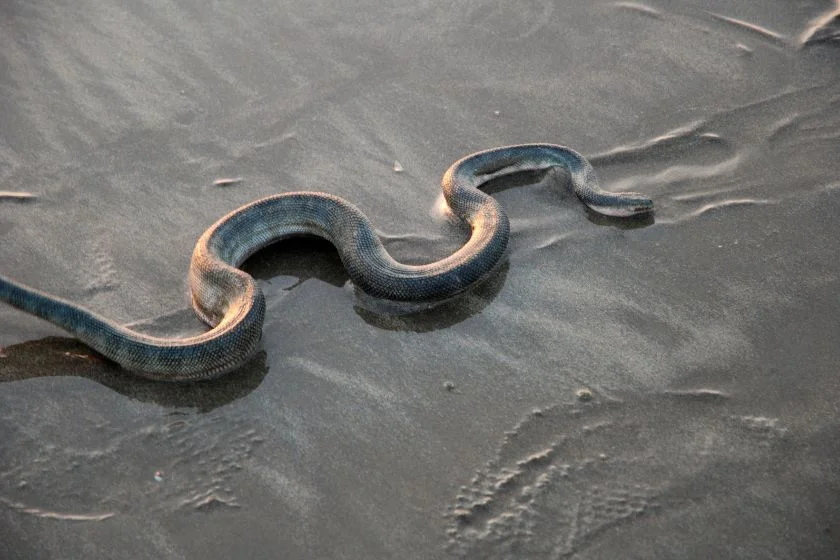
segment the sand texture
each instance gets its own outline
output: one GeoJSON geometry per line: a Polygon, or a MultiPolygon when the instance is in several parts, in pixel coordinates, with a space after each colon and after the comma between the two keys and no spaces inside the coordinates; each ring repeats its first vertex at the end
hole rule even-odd
{"type": "Polygon", "coordinates": [[[0,12],[0,273],[151,333],[177,335],[202,331],[187,302],[186,273],[193,245],[205,228],[239,205],[276,192],[322,190],[353,201],[370,217],[397,259],[420,264],[448,255],[468,234],[443,210],[439,177],[454,160],[473,151],[524,141],[566,144],[590,158],[607,190],[646,192],[658,205],[654,220],[624,223],[594,216],[569,194],[564,173],[552,172],[489,185],[511,217],[512,235],[506,262],[480,286],[437,307],[392,306],[357,293],[330,244],[312,239],[287,241],[254,255],[244,267],[258,279],[269,304],[261,351],[244,369],[212,383],[178,386],[141,381],[109,364],[50,324],[0,304],[0,559],[379,558],[597,559],[640,558],[839,559],[840,555],[840,49],[837,3],[824,0],[600,2],[557,0],[205,2],[194,0],[2,0],[0,12]]]}

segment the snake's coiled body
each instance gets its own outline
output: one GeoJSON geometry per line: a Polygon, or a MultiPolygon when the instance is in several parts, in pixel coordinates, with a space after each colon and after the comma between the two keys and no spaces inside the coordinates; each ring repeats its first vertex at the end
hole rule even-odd
{"type": "Polygon", "coordinates": [[[529,144],[493,149],[470,155],[454,163],[444,174],[441,188],[452,212],[471,227],[472,235],[464,246],[444,259],[424,265],[408,265],[397,262],[385,250],[368,218],[355,206],[336,196],[312,192],[286,193],[261,199],[242,207],[221,218],[200,237],[194,251],[188,275],[194,312],[212,328],[199,336],[177,339],[157,338],[133,331],[74,304],[0,277],[0,300],[45,319],[68,331],[106,357],[130,371],[149,378],[171,381],[211,379],[238,367],[258,348],[265,311],[265,298],[252,277],[237,268],[254,252],[281,239],[304,234],[321,236],[335,245],[353,283],[371,296],[400,301],[418,301],[442,299],[462,291],[493,268],[506,250],[510,224],[504,211],[494,199],[477,188],[487,181],[506,174],[560,167],[568,169],[574,193],[591,209],[607,215],[630,216],[653,211],[652,200],[634,193],[608,193],[600,190],[592,167],[579,153],[559,145],[529,144]]]}

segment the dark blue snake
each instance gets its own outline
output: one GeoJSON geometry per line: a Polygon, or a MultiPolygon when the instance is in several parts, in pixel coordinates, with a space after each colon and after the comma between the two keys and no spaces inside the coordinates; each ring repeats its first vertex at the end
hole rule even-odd
{"type": "Polygon", "coordinates": [[[560,167],[568,170],[573,191],[591,210],[605,215],[626,217],[653,212],[653,201],[637,193],[611,193],[600,190],[593,168],[585,158],[569,148],[547,144],[525,144],[493,149],[472,154],[454,163],[442,177],[442,190],[452,212],[471,227],[470,240],[452,255],[425,265],[408,265],[397,262],[386,252],[369,219],[351,203],[330,194],[311,192],[291,192],[263,198],[229,213],[204,232],[194,249],[189,272],[192,305],[197,315],[212,329],[194,337],[171,339],[148,336],[117,324],[81,306],[47,294],[0,276],[0,300],[56,324],[128,371],[156,380],[179,381],[211,379],[237,368],[257,350],[266,308],[263,294],[252,277],[238,268],[251,254],[276,241],[293,236],[316,235],[335,245],[353,283],[372,297],[403,301],[424,301],[444,299],[462,291],[491,270],[503,256],[509,239],[509,220],[498,202],[477,188],[488,181],[509,174],[560,167]]]}

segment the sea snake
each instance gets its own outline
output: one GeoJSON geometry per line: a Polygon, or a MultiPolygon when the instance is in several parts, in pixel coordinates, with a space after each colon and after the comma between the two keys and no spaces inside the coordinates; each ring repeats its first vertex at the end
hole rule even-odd
{"type": "Polygon", "coordinates": [[[293,236],[316,235],[334,244],[353,284],[371,296],[388,300],[421,301],[445,299],[462,291],[491,270],[504,255],[510,230],[508,217],[497,201],[477,188],[488,181],[504,175],[560,167],[568,170],[572,189],[579,199],[593,211],[611,216],[627,217],[653,212],[653,201],[637,193],[611,193],[600,190],[592,165],[580,154],[563,146],[547,144],[525,144],[491,149],[466,156],[449,167],[442,179],[443,194],[453,214],[471,227],[471,237],[459,250],[440,260],[419,266],[398,263],[385,250],[371,222],[356,206],[334,195],[316,192],[291,192],[267,197],[247,204],[221,218],[201,235],[194,249],[189,271],[189,282],[193,311],[212,328],[201,335],[172,339],[149,336],[121,326],[81,306],[47,294],[0,276],[0,300],[54,323],[124,369],[147,378],[168,381],[189,381],[215,378],[242,365],[258,349],[266,306],[263,294],[252,277],[238,268],[251,254],[276,241],[293,236]]]}

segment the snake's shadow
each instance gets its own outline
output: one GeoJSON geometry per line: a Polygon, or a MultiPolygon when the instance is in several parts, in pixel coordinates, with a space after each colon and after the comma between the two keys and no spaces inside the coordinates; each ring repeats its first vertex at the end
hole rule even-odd
{"type": "Polygon", "coordinates": [[[100,356],[78,340],[64,337],[47,337],[42,339],[8,346],[0,350],[0,382],[18,381],[35,378],[69,376],[82,377],[96,382],[130,398],[145,402],[152,402],[168,408],[193,408],[200,412],[206,412],[227,404],[247,395],[259,386],[268,372],[265,352],[259,352],[248,362],[235,372],[217,379],[193,383],[165,383],[144,379],[122,369],[114,363],[100,356]]]}
{"type": "Polygon", "coordinates": [[[357,302],[353,310],[368,324],[381,329],[395,331],[428,332],[444,329],[457,324],[479,313],[493,301],[504,285],[509,269],[509,263],[505,260],[467,290],[453,297],[443,301],[424,304],[398,303],[374,299],[357,290],[357,302]]]}
{"type": "MultiPolygon", "coordinates": [[[[353,311],[368,324],[386,330],[424,332],[444,329],[459,323],[480,312],[495,298],[504,284],[509,266],[503,258],[502,262],[466,291],[445,300],[427,303],[393,302],[370,297],[359,289],[355,290],[356,300],[353,311]]],[[[334,246],[329,242],[317,237],[302,236],[281,241],[263,249],[244,263],[243,269],[258,280],[271,282],[279,276],[289,276],[294,279],[285,290],[292,290],[307,280],[313,278],[340,288],[351,281],[334,246]]]]}

